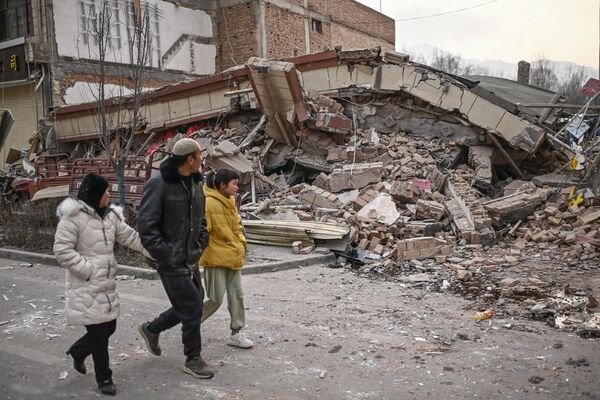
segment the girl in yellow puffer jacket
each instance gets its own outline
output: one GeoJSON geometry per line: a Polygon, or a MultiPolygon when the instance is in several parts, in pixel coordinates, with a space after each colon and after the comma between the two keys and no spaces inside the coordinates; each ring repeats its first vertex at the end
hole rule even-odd
{"type": "Polygon", "coordinates": [[[241,270],[243,266],[247,243],[243,230],[240,216],[235,205],[235,197],[238,191],[239,176],[234,170],[222,169],[215,173],[211,173],[207,176],[204,190],[206,199],[205,212],[209,237],[209,244],[204,250],[199,262],[200,266],[204,268],[205,286],[208,300],[204,302],[202,322],[209,318],[222,304],[225,292],[227,292],[228,307],[231,319],[230,325],[231,333],[226,344],[242,348],[249,348],[253,346],[253,342],[246,338],[241,331],[245,324],[245,315],[242,289],[241,284],[241,270]]]}

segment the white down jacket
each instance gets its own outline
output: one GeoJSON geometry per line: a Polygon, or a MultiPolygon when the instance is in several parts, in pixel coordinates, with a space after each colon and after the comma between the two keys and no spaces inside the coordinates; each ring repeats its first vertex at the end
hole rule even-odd
{"type": "Polygon", "coordinates": [[[66,268],[66,313],[67,323],[71,325],[89,325],[107,322],[119,317],[120,307],[115,280],[117,263],[114,254],[114,246],[115,242],[146,254],[141,243],[137,232],[126,223],[120,207],[110,206],[102,220],[95,210],[82,201],[68,198],[58,206],[57,214],[60,219],[55,236],[54,253],[60,265],[66,268]]]}

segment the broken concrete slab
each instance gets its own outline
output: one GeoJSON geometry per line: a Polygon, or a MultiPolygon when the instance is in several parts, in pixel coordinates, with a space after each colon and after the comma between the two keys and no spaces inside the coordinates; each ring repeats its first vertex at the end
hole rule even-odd
{"type": "Polygon", "coordinates": [[[375,199],[363,207],[357,214],[358,218],[364,220],[374,219],[387,225],[393,225],[400,216],[395,204],[390,195],[386,193],[380,193],[375,199]]]}
{"type": "Polygon", "coordinates": [[[445,240],[432,237],[422,237],[420,238],[412,238],[399,241],[396,246],[396,255],[397,259],[407,260],[418,259],[431,258],[437,255],[448,255],[450,252],[450,248],[445,240]]]}
{"type": "Polygon", "coordinates": [[[378,162],[378,163],[344,165],[343,167],[335,169],[328,177],[328,189],[332,192],[337,193],[345,190],[358,189],[364,188],[370,184],[381,181],[382,175],[383,164],[378,162]]]}
{"type": "Polygon", "coordinates": [[[377,90],[390,91],[403,91],[445,110],[461,114],[470,122],[501,137],[514,147],[533,153],[538,149],[545,137],[545,133],[543,129],[526,121],[473,93],[464,85],[447,75],[419,64],[408,63],[401,65],[384,64],[375,68],[372,78],[372,87],[377,90]]]}
{"type": "Polygon", "coordinates": [[[545,196],[540,192],[519,192],[514,194],[502,197],[483,203],[484,207],[492,218],[493,223],[495,228],[501,228],[507,224],[511,224],[525,219],[537,208],[544,202],[545,196]]]}
{"type": "Polygon", "coordinates": [[[577,185],[577,182],[573,176],[564,174],[558,174],[552,173],[533,177],[532,181],[536,186],[541,187],[547,186],[554,187],[560,187],[573,186],[577,185]]]}
{"type": "Polygon", "coordinates": [[[476,173],[475,178],[475,185],[483,190],[487,190],[491,189],[493,176],[492,165],[492,159],[494,155],[495,149],[487,146],[471,146],[469,149],[469,163],[474,168],[476,173]]]}
{"type": "Polygon", "coordinates": [[[305,104],[302,88],[295,64],[281,61],[270,61],[262,58],[252,57],[246,63],[253,89],[261,108],[268,118],[267,133],[279,142],[294,146],[297,142],[295,132],[287,119],[288,112],[293,111],[293,121],[297,120],[301,122],[308,119],[309,114],[305,104]]]}

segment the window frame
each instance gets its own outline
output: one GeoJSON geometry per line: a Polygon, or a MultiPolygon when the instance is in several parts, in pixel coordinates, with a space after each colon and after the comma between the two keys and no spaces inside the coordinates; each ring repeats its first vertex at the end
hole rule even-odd
{"type": "Polygon", "coordinates": [[[5,30],[0,30],[0,42],[2,42],[18,38],[31,36],[33,30],[31,23],[32,19],[31,10],[31,0],[0,0],[0,25],[5,30]],[[14,32],[10,32],[11,24],[9,20],[12,10],[12,18],[17,19],[13,25],[15,30],[14,32]],[[24,22],[19,20],[24,18],[24,22]]]}
{"type": "Polygon", "coordinates": [[[312,32],[315,32],[321,34],[323,33],[323,21],[313,18],[311,20],[311,28],[312,32]]]}

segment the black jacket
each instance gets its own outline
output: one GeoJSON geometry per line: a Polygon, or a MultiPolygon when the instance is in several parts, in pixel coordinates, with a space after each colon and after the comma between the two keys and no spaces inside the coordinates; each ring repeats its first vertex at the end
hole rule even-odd
{"type": "Polygon", "coordinates": [[[205,199],[202,187],[203,182],[201,173],[191,173],[191,188],[187,187],[173,162],[171,158],[167,158],[160,166],[160,172],[151,177],[145,185],[138,216],[138,229],[142,244],[155,260],[149,262],[159,273],[172,275],[187,274],[191,273],[198,268],[198,262],[203,249],[208,245],[208,232],[206,228],[205,209],[205,199]]]}

